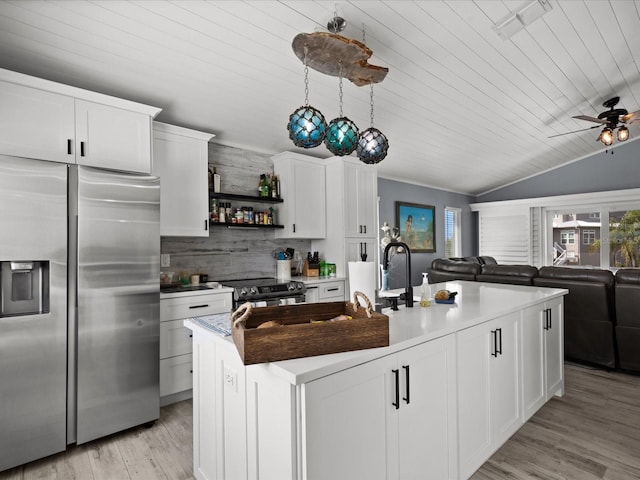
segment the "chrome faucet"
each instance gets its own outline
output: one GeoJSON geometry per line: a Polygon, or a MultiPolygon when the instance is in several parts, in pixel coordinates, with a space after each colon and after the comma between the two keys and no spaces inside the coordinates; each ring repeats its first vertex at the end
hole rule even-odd
{"type": "Polygon", "coordinates": [[[411,253],[408,245],[403,242],[392,241],[386,245],[383,257],[383,271],[387,272],[389,267],[388,254],[391,247],[403,247],[406,257],[405,303],[406,307],[413,307],[413,289],[411,283],[411,253]]]}

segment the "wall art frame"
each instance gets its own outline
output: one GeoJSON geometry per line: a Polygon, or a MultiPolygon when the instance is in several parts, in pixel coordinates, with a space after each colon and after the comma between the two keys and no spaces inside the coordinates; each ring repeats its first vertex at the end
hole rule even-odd
{"type": "Polygon", "coordinates": [[[409,247],[412,253],[435,253],[436,249],[435,232],[436,234],[435,215],[435,207],[430,205],[426,205],[396,201],[396,224],[399,229],[401,238],[409,247]]]}

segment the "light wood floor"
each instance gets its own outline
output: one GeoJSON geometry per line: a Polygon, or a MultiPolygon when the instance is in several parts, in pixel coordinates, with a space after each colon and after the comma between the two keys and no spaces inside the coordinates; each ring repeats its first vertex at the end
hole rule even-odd
{"type": "MultiPolygon", "coordinates": [[[[560,399],[553,398],[477,471],[472,480],[528,479],[547,480],[640,480],[640,377],[591,369],[573,365],[565,365],[565,396],[560,399]]],[[[185,401],[162,408],[160,420],[151,428],[140,427],[83,445],[74,447],[65,452],[1,473],[0,480],[56,479],[61,480],[188,480],[192,479],[192,401],[185,401]]]]}

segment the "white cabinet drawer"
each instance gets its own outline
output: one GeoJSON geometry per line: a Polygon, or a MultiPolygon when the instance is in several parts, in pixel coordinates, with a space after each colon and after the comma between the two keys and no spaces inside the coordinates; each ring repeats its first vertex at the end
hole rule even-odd
{"type": "Polygon", "coordinates": [[[160,397],[165,396],[191,389],[193,385],[192,360],[192,355],[189,354],[160,360],[160,397]]]}
{"type": "Polygon", "coordinates": [[[335,282],[320,283],[318,286],[318,299],[320,302],[327,301],[339,301],[344,300],[344,281],[337,281],[335,282]]]}
{"type": "Polygon", "coordinates": [[[183,326],[183,320],[173,320],[160,323],[160,358],[163,359],[180,355],[188,354],[192,352],[192,331],[183,326]]]}
{"type": "Polygon", "coordinates": [[[160,321],[183,319],[199,316],[230,312],[232,307],[232,297],[231,293],[224,293],[222,294],[200,295],[177,297],[166,299],[161,299],[160,317],[160,321]]]}

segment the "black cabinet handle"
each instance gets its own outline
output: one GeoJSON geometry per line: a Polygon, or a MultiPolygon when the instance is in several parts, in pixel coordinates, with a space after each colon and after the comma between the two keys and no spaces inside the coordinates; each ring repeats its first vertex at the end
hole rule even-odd
{"type": "Polygon", "coordinates": [[[359,225],[359,233],[361,234],[363,233],[362,226],[363,225],[359,225]]]}
{"type": "Polygon", "coordinates": [[[365,235],[367,232],[367,226],[365,225],[363,226],[364,232],[365,235]]]}
{"type": "Polygon", "coordinates": [[[68,139],[67,142],[67,152],[70,156],[72,153],[72,139],[68,139]]]}
{"type": "Polygon", "coordinates": [[[400,408],[399,400],[400,402],[399,395],[399,370],[397,369],[392,369],[395,379],[395,402],[392,402],[392,404],[396,409],[396,410],[400,408]]]}
{"type": "Polygon", "coordinates": [[[501,355],[502,355],[502,329],[498,327],[497,332],[499,339],[498,344],[499,346],[497,350],[497,353],[501,355]]]}
{"type": "Polygon", "coordinates": [[[497,357],[498,353],[497,350],[497,330],[491,330],[491,333],[493,337],[493,346],[491,355],[495,357],[497,357]]]}
{"type": "Polygon", "coordinates": [[[405,369],[406,392],[406,396],[402,398],[408,405],[410,402],[410,374],[409,365],[405,365],[401,368],[405,369]]]}
{"type": "Polygon", "coordinates": [[[81,148],[80,147],[81,152],[80,153],[83,158],[85,155],[85,142],[83,141],[79,143],[81,148]]]}
{"type": "Polygon", "coordinates": [[[208,222],[209,224],[208,220],[204,220],[205,227],[204,228],[206,232],[208,229],[208,222]]]}
{"type": "Polygon", "coordinates": [[[204,304],[200,305],[196,305],[190,306],[188,308],[190,309],[205,308],[209,306],[208,304],[204,304]]]}
{"type": "Polygon", "coordinates": [[[293,233],[296,233],[296,226],[297,225],[293,224],[293,233]]]}
{"type": "Polygon", "coordinates": [[[551,330],[552,328],[552,309],[548,308],[550,309],[545,309],[545,329],[547,330],[551,330]]]}
{"type": "Polygon", "coordinates": [[[334,287],[336,288],[329,288],[326,290],[332,292],[334,291],[338,291],[339,289],[339,287],[334,287]]]}

